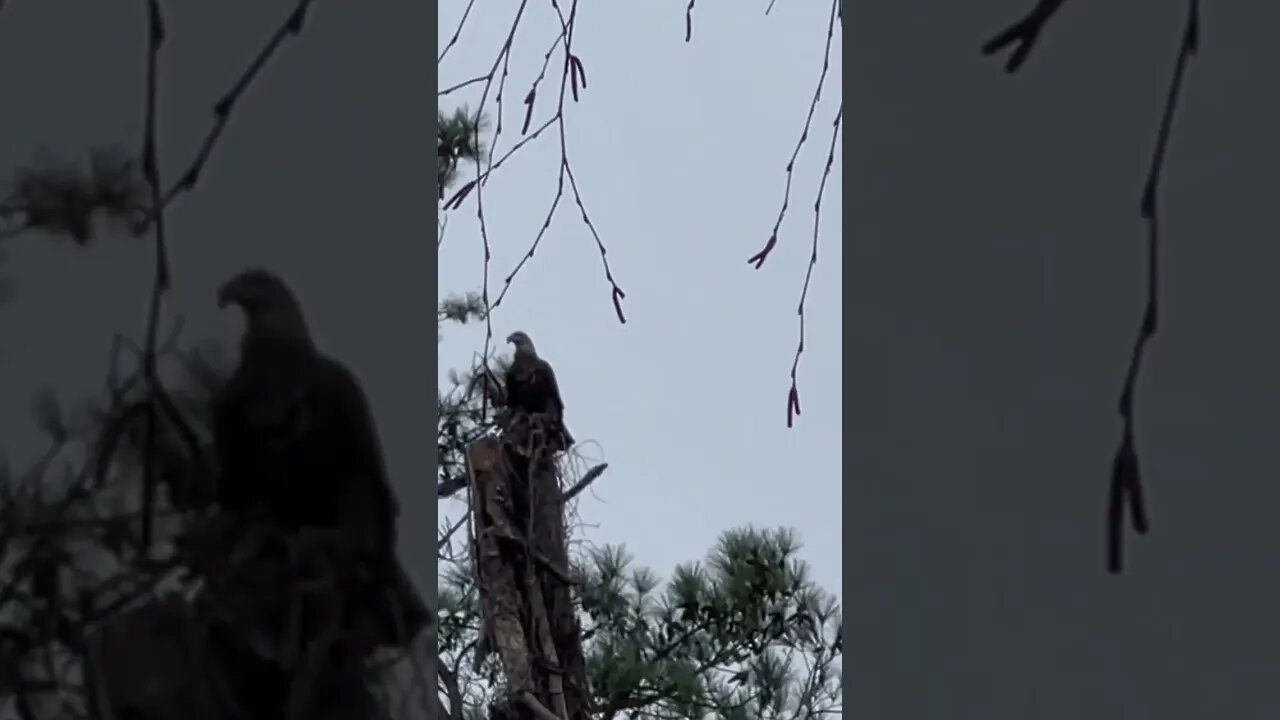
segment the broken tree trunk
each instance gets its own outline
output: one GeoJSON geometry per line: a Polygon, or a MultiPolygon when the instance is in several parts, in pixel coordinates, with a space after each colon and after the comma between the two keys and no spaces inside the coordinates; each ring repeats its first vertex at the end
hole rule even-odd
{"type": "Polygon", "coordinates": [[[508,685],[507,702],[494,715],[516,718],[587,720],[589,703],[579,627],[573,610],[564,514],[564,498],[554,464],[537,451],[526,455],[512,437],[528,437],[528,432],[513,432],[514,422],[502,438],[484,437],[470,445],[467,453],[469,480],[471,484],[476,578],[484,621],[480,646],[496,652],[508,685]]]}

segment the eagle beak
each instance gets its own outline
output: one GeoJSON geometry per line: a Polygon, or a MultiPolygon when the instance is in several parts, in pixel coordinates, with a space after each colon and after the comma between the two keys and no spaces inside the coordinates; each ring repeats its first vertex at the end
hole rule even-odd
{"type": "Polygon", "coordinates": [[[234,289],[231,284],[227,284],[220,287],[217,296],[217,303],[219,308],[223,309],[234,302],[235,296],[234,289]]]}

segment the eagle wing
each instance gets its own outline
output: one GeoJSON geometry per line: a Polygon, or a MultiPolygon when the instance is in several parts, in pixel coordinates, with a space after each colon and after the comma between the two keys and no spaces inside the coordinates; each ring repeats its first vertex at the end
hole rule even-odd
{"type": "Polygon", "coordinates": [[[384,563],[374,588],[372,630],[381,646],[399,646],[415,637],[430,620],[430,613],[396,556],[396,522],[399,511],[385,468],[379,437],[367,397],[353,372],[338,361],[319,355],[310,381],[308,427],[304,428],[305,448],[299,448],[299,456],[313,458],[312,476],[334,478],[328,484],[333,487],[336,504],[335,520],[342,526],[372,542],[375,555],[384,563]]]}
{"type": "Polygon", "coordinates": [[[546,360],[539,358],[533,370],[536,374],[537,381],[542,391],[543,412],[550,413],[562,420],[564,407],[553,368],[546,360]]]}
{"type": "Polygon", "coordinates": [[[241,516],[251,510],[255,502],[255,495],[262,491],[261,483],[269,482],[267,477],[255,476],[255,470],[263,468],[265,448],[260,445],[246,420],[251,411],[252,394],[247,377],[241,368],[237,368],[215,400],[213,410],[213,432],[214,448],[219,469],[216,495],[219,506],[225,511],[241,516]]]}
{"type": "Polygon", "coordinates": [[[533,371],[537,379],[536,381],[540,389],[542,411],[547,413],[556,419],[561,435],[561,450],[566,450],[576,442],[564,423],[564,407],[553,368],[546,360],[539,358],[533,371]]]}
{"type": "Polygon", "coordinates": [[[300,439],[305,441],[299,453],[314,460],[313,474],[335,478],[332,486],[337,504],[337,520],[346,526],[367,532],[393,554],[395,547],[395,527],[398,509],[386,472],[380,442],[368,400],[357,378],[344,364],[327,357],[318,355],[307,391],[307,415],[300,439]]]}
{"type": "Polygon", "coordinates": [[[507,368],[504,377],[505,405],[512,409],[524,407],[525,393],[524,388],[527,382],[525,363],[517,356],[507,368]]]}
{"type": "Polygon", "coordinates": [[[224,509],[240,515],[260,509],[277,516],[289,508],[298,478],[293,457],[299,411],[309,393],[307,376],[299,368],[307,366],[292,359],[285,361],[276,355],[255,353],[244,356],[216,398],[214,406],[214,444],[219,467],[218,502],[224,509]]]}
{"type": "Polygon", "coordinates": [[[317,412],[317,420],[327,417],[333,418],[326,432],[314,438],[317,451],[326,446],[336,448],[348,461],[337,465],[348,479],[339,495],[341,520],[345,526],[364,531],[380,547],[374,548],[387,563],[378,590],[375,634],[382,645],[399,646],[415,637],[432,620],[429,611],[396,556],[396,525],[399,509],[386,472],[380,442],[368,400],[356,376],[344,364],[321,356],[313,384],[316,396],[325,398],[323,412],[317,412]]]}
{"type": "Polygon", "coordinates": [[[294,530],[301,526],[342,527],[377,558],[379,580],[375,581],[371,619],[378,644],[396,647],[415,636],[430,620],[428,610],[396,557],[396,521],[399,509],[387,476],[377,429],[367,398],[355,374],[339,361],[317,354],[301,375],[294,402],[284,413],[264,414],[279,406],[281,397],[269,397],[271,388],[253,382],[254,368],[240,368],[227,385],[215,410],[215,441],[222,471],[219,502],[232,513],[242,513],[260,504],[283,529],[294,530]]]}

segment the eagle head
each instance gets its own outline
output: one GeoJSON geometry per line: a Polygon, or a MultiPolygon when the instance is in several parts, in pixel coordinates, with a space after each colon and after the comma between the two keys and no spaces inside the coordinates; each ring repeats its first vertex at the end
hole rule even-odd
{"type": "Polygon", "coordinates": [[[239,306],[250,316],[280,305],[295,305],[296,303],[291,292],[280,277],[266,269],[251,268],[243,271],[224,283],[218,290],[218,307],[225,308],[233,304],[239,306]]]}
{"type": "Polygon", "coordinates": [[[514,331],[506,339],[507,342],[513,344],[517,354],[536,356],[536,352],[533,344],[529,336],[524,331],[514,331]]]}
{"type": "Polygon", "coordinates": [[[222,285],[218,292],[218,304],[221,309],[234,304],[243,310],[247,323],[246,342],[253,338],[272,338],[290,345],[300,344],[310,348],[311,341],[301,308],[292,292],[280,277],[270,271],[259,268],[250,268],[240,273],[222,285]]]}

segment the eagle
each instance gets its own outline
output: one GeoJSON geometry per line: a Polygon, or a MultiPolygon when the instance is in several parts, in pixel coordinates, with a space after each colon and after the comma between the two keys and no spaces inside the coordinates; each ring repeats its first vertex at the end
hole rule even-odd
{"type": "Polygon", "coordinates": [[[539,356],[529,336],[524,331],[515,331],[505,339],[514,346],[513,359],[505,375],[506,405],[509,409],[533,415],[541,414],[550,420],[554,435],[548,446],[554,451],[564,451],[574,444],[574,439],[564,424],[563,415],[564,408],[553,368],[547,361],[539,356]]]}
{"type": "Polygon", "coordinates": [[[427,621],[427,611],[395,557],[397,504],[386,473],[375,423],[362,386],[350,368],[317,350],[296,297],[281,278],[266,269],[249,268],[227,281],[218,291],[218,307],[239,306],[245,317],[239,363],[215,401],[213,431],[219,470],[217,501],[223,514],[246,520],[263,519],[288,534],[307,527],[346,530],[361,556],[372,560],[376,588],[377,644],[399,646],[412,639],[427,621]]]}

